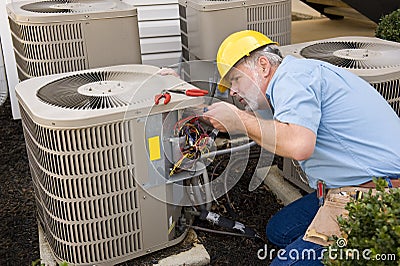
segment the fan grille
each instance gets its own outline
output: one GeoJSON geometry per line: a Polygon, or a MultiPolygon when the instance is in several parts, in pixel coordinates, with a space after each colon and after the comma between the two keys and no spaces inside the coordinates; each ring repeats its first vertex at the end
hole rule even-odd
{"type": "Polygon", "coordinates": [[[107,109],[128,106],[134,93],[151,75],[146,73],[130,72],[100,71],[95,72],[89,72],[76,74],[59,79],[49,83],[40,88],[37,93],[37,97],[42,101],[48,104],[59,107],[70,109],[84,110],[97,109],[107,109]]]}
{"type": "Polygon", "coordinates": [[[39,221],[43,227],[47,240],[57,260],[67,262],[72,265],[115,265],[111,262],[124,260],[141,252],[143,248],[141,216],[141,211],[138,198],[140,191],[135,180],[134,148],[132,134],[132,120],[105,124],[92,127],[76,129],[57,129],[44,127],[34,122],[21,105],[21,115],[23,122],[26,145],[34,188],[39,221]]]}
{"type": "Polygon", "coordinates": [[[333,42],[327,42],[317,43],[306,47],[301,50],[300,53],[303,57],[322,60],[341,67],[352,69],[377,69],[397,67],[400,66],[400,49],[393,45],[370,42],[346,41],[335,41],[333,42]]]}
{"type": "Polygon", "coordinates": [[[100,10],[110,9],[114,7],[116,3],[100,1],[93,0],[93,1],[71,0],[54,0],[52,1],[44,1],[31,3],[24,5],[21,7],[23,10],[37,13],[84,13],[96,11],[100,10]]]}

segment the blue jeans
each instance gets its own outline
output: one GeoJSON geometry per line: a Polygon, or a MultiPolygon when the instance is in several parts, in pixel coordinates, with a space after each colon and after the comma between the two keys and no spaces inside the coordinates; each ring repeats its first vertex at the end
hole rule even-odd
{"type": "Polygon", "coordinates": [[[322,251],[324,247],[314,243],[306,241],[302,239],[307,229],[317,212],[319,208],[318,200],[315,191],[295,201],[283,208],[274,216],[270,220],[267,226],[266,231],[267,237],[269,241],[282,249],[275,255],[277,255],[272,262],[271,265],[275,266],[280,265],[294,265],[298,266],[303,265],[322,265],[321,261],[318,259],[321,255],[322,251]],[[315,251],[310,256],[306,255],[311,251],[315,251]],[[304,256],[301,254],[307,254],[304,256]]]}

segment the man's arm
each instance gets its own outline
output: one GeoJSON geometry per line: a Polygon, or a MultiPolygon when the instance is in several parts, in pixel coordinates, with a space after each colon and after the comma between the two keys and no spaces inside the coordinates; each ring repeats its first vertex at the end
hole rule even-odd
{"type": "Polygon", "coordinates": [[[248,112],[241,110],[230,104],[220,102],[208,107],[209,111],[205,115],[214,127],[223,132],[234,133],[242,133],[246,134],[257,143],[265,149],[281,156],[291,158],[297,160],[304,160],[310,157],[314,151],[316,140],[316,135],[310,129],[297,125],[284,123],[274,120],[267,120],[261,119],[248,112]]]}

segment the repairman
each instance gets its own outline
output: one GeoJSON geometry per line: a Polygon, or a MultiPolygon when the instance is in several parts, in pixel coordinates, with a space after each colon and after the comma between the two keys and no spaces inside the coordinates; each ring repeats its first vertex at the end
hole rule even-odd
{"type": "MultiPolygon", "coordinates": [[[[384,177],[394,187],[399,186],[400,164],[400,121],[398,116],[386,101],[369,83],[347,70],[322,61],[307,59],[300,59],[290,56],[282,57],[277,44],[266,36],[256,31],[247,30],[234,33],[226,38],[220,46],[217,55],[217,64],[221,77],[219,89],[230,88],[230,94],[245,106],[244,110],[225,102],[216,103],[210,106],[205,114],[214,127],[222,132],[237,132],[246,134],[264,148],[281,156],[297,160],[309,179],[309,185],[315,189],[320,183],[329,188],[356,187],[362,186],[366,187],[375,185],[371,182],[373,177],[384,177]],[[270,119],[261,119],[253,114],[257,109],[270,109],[273,115],[270,119]]],[[[318,258],[324,246],[304,239],[305,234],[324,201],[319,200],[314,192],[288,205],[278,212],[269,222],[266,229],[268,239],[274,244],[288,251],[295,249],[300,255],[303,249],[314,250],[317,256],[313,259],[305,258],[276,257],[271,265],[322,265],[318,258]]]]}

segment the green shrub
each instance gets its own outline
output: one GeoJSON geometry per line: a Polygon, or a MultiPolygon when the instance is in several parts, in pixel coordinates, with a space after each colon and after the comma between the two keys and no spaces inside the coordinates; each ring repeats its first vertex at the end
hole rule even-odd
{"type": "Polygon", "coordinates": [[[323,263],[326,265],[369,265],[373,266],[380,265],[400,265],[400,188],[392,189],[388,192],[384,192],[387,184],[384,179],[375,180],[377,190],[376,194],[372,196],[372,191],[365,193],[362,199],[350,201],[345,207],[349,212],[348,217],[338,217],[339,226],[343,234],[344,238],[333,237],[334,243],[327,249],[336,251],[330,255],[325,251],[323,263]],[[332,254],[336,255],[336,259],[332,259],[332,254]]]}
{"type": "Polygon", "coordinates": [[[391,41],[400,42],[400,9],[397,9],[391,13],[382,17],[379,22],[375,33],[375,36],[379,38],[391,41]]]}

